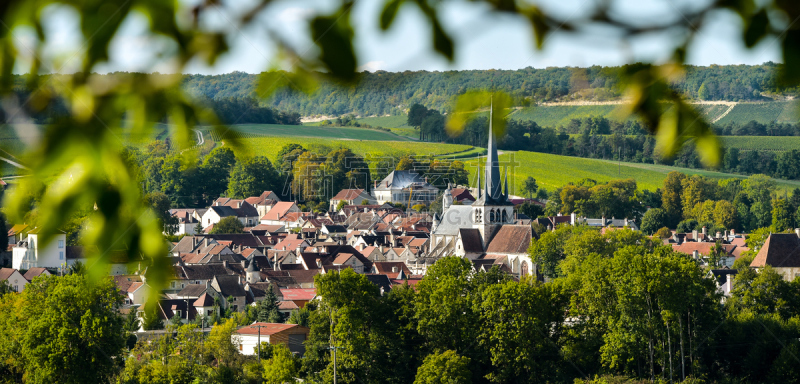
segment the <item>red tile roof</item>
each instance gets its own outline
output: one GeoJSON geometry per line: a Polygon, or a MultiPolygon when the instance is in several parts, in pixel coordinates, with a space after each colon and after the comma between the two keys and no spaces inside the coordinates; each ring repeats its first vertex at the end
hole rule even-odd
{"type": "Polygon", "coordinates": [[[316,297],[316,289],[314,288],[309,289],[305,288],[300,288],[290,289],[280,289],[285,301],[286,300],[293,300],[310,301],[316,297]]]}
{"type": "Polygon", "coordinates": [[[503,253],[507,254],[522,253],[526,253],[530,245],[532,237],[532,229],[530,226],[510,225],[503,225],[491,241],[486,250],[487,253],[503,253]]]}
{"type": "Polygon", "coordinates": [[[775,268],[796,268],[800,267],[800,239],[795,233],[790,234],[772,234],[768,237],[763,246],[754,259],[750,266],[753,267],[762,267],[769,265],[775,268]]]}
{"type": "Polygon", "coordinates": [[[260,335],[270,335],[294,328],[308,330],[308,328],[295,324],[270,323],[259,322],[243,327],[237,330],[237,333],[244,335],[258,335],[260,330],[260,335]],[[261,326],[263,327],[254,327],[257,325],[261,326]]]}
{"type": "Polygon", "coordinates": [[[365,190],[361,189],[342,189],[337,195],[332,198],[332,200],[352,200],[358,197],[365,190]]]}

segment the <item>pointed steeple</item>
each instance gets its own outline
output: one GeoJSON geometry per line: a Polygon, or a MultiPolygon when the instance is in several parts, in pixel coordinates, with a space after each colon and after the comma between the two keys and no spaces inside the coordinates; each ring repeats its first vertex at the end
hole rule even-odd
{"type": "Polygon", "coordinates": [[[476,198],[480,198],[482,196],[481,191],[482,191],[481,180],[481,171],[479,166],[479,169],[477,173],[477,194],[476,198]]]}
{"type": "Polygon", "coordinates": [[[502,187],[500,182],[498,158],[496,144],[494,137],[492,124],[493,114],[493,100],[490,104],[490,113],[488,138],[487,155],[485,174],[486,181],[485,186],[486,200],[488,201],[500,199],[502,191],[501,190],[502,187]]]}
{"type": "Polygon", "coordinates": [[[505,183],[504,192],[504,196],[505,200],[508,200],[509,196],[508,176],[508,170],[506,166],[505,173],[505,178],[504,185],[505,183]]]}

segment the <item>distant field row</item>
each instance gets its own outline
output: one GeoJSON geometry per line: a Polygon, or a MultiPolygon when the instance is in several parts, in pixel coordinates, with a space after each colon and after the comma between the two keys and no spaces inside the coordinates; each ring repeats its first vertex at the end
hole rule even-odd
{"type": "MultiPolygon", "coordinates": [[[[612,161],[563,156],[523,151],[500,155],[500,160],[504,167],[509,165],[508,171],[510,186],[510,193],[520,195],[525,178],[530,176],[536,179],[539,186],[551,191],[561,187],[571,182],[577,182],[584,178],[588,178],[601,182],[617,179],[634,178],[640,189],[654,190],[663,187],[663,181],[668,173],[672,171],[678,171],[690,175],[697,174],[716,179],[739,178],[746,178],[745,176],[709,171],[650,164],[619,163],[612,161]]],[[[471,185],[475,185],[477,178],[477,171],[483,167],[483,159],[475,159],[468,162],[470,174],[471,185]]],[[[800,187],[800,182],[794,181],[777,180],[779,189],[788,190],[800,187]]],[[[505,174],[505,168],[501,168],[501,174],[505,174]]]]}
{"type": "MultiPolygon", "coordinates": [[[[743,151],[754,150],[763,150],[779,152],[794,150],[800,150],[800,136],[719,136],[724,148],[736,148],[743,151]]],[[[569,137],[577,139],[580,135],[572,133],[569,137]]]]}
{"type": "Polygon", "coordinates": [[[389,132],[363,128],[347,127],[325,127],[305,125],[283,125],[261,124],[244,124],[242,125],[235,125],[230,127],[231,131],[235,131],[240,137],[285,136],[301,136],[319,138],[361,140],[380,140],[387,141],[391,140],[404,141],[409,139],[389,132]]]}

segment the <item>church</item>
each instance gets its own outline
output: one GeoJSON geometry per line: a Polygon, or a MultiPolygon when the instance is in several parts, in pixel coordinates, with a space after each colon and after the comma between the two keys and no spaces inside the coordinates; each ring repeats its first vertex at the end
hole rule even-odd
{"type": "Polygon", "coordinates": [[[504,187],[501,183],[500,169],[495,138],[493,134],[490,111],[488,142],[488,151],[484,173],[484,185],[481,186],[481,172],[478,172],[478,195],[475,202],[470,205],[454,205],[449,185],[443,196],[443,211],[441,215],[435,214],[432,228],[430,250],[427,258],[436,259],[447,256],[458,256],[470,259],[477,268],[490,268],[497,265],[516,276],[523,276],[535,272],[535,266],[527,252],[534,234],[530,225],[515,225],[514,204],[509,199],[507,169],[505,173],[504,187]]]}

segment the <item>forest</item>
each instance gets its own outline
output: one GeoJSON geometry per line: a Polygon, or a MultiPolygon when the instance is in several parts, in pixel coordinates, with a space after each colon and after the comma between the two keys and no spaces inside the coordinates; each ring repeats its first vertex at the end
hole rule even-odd
{"type": "MultiPolygon", "coordinates": [[[[626,68],[593,66],[588,68],[572,67],[527,68],[516,70],[481,70],[436,72],[420,71],[360,73],[355,84],[346,87],[322,79],[310,94],[288,89],[280,89],[266,97],[264,104],[285,111],[295,111],[304,116],[315,115],[339,116],[350,113],[363,116],[399,115],[416,103],[444,113],[449,111],[455,97],[469,90],[480,89],[493,89],[511,95],[513,106],[526,106],[540,102],[567,101],[603,101],[619,99],[622,91],[619,82],[620,72],[626,68]]],[[[797,95],[797,88],[780,88],[774,84],[780,64],[769,62],[761,65],[735,65],[702,67],[689,66],[681,79],[672,81],[671,86],[686,98],[697,100],[754,101],[797,95]]],[[[259,75],[234,72],[222,75],[185,75],[182,86],[190,95],[214,99],[223,98],[260,97],[257,91],[259,75]]]]}

